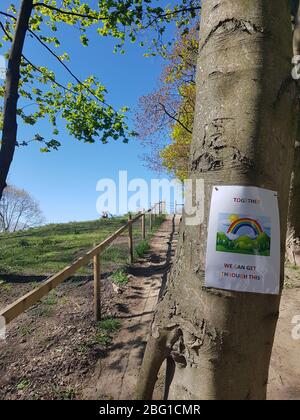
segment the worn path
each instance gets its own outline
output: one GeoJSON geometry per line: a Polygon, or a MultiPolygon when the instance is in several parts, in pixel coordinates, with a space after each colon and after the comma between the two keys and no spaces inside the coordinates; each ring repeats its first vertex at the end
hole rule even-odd
{"type": "Polygon", "coordinates": [[[151,251],[147,257],[131,268],[131,287],[133,291],[124,306],[124,314],[121,318],[122,328],[115,338],[114,343],[107,357],[99,360],[95,368],[93,376],[89,379],[84,392],[83,398],[110,399],[118,400],[123,399],[134,399],[135,390],[139,368],[141,364],[150,325],[161,287],[165,283],[170,264],[176,248],[179,216],[169,216],[151,241],[151,251]]]}
{"type": "Polygon", "coordinates": [[[280,315],[276,333],[271,362],[270,369],[268,392],[268,399],[275,400],[291,400],[295,399],[300,400],[300,363],[299,361],[300,347],[299,327],[292,323],[300,320],[300,284],[299,273],[295,271],[286,269],[286,277],[290,283],[290,287],[284,290],[283,292],[280,310],[280,315]]]}

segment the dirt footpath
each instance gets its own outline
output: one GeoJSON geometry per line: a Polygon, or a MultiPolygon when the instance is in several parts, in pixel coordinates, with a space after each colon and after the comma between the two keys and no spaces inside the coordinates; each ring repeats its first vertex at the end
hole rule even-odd
{"type": "Polygon", "coordinates": [[[293,337],[292,332],[296,325],[292,323],[294,316],[300,316],[300,271],[286,268],[286,281],[287,287],[283,293],[280,310],[280,316],[277,328],[270,369],[268,392],[268,399],[275,400],[291,400],[295,399],[300,400],[300,362],[299,358],[300,352],[300,338],[293,337]]]}
{"type": "Polygon", "coordinates": [[[135,286],[132,295],[128,297],[124,314],[121,318],[122,328],[116,337],[107,357],[99,359],[93,374],[85,384],[82,398],[87,399],[111,399],[115,400],[126,399],[134,399],[135,391],[139,369],[143,356],[150,325],[161,287],[165,282],[176,247],[179,219],[178,215],[174,220],[170,215],[163,224],[151,242],[151,253],[142,261],[131,268],[131,273],[139,286],[135,286]]]}

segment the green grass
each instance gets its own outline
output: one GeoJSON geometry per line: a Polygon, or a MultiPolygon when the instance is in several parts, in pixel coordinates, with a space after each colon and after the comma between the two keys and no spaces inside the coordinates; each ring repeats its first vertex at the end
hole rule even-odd
{"type": "MultiPolygon", "coordinates": [[[[156,215],[155,219],[154,221],[154,216],[152,216],[153,223],[152,228],[152,233],[155,233],[159,228],[161,224],[165,221],[166,217],[165,213],[160,215],[156,215]]],[[[149,219],[149,216],[148,217],[149,219]]]]}
{"type": "Polygon", "coordinates": [[[99,344],[104,347],[109,345],[111,341],[111,334],[120,330],[121,326],[121,322],[118,320],[114,318],[105,318],[97,324],[97,329],[95,337],[90,343],[91,344],[99,344]]]}
{"type": "Polygon", "coordinates": [[[113,273],[111,277],[113,282],[118,285],[123,285],[127,284],[129,280],[128,279],[128,275],[124,269],[123,268],[119,268],[121,269],[118,269],[113,273]]]}
{"type": "Polygon", "coordinates": [[[121,328],[121,324],[120,321],[114,318],[106,318],[104,319],[98,323],[98,328],[102,331],[106,331],[107,333],[111,333],[117,331],[121,328]]]}
{"type": "Polygon", "coordinates": [[[142,240],[135,248],[134,252],[137,257],[141,257],[145,255],[150,249],[150,245],[148,241],[149,240],[142,240]]]}
{"type": "MultiPolygon", "coordinates": [[[[50,224],[42,227],[29,229],[25,231],[12,233],[0,233],[0,274],[31,275],[47,275],[55,273],[71,263],[82,254],[92,248],[95,243],[99,243],[105,239],[126,223],[128,217],[118,217],[110,219],[100,219],[95,221],[81,222],[74,222],[63,224],[50,224]]],[[[128,257],[128,250],[126,240],[124,244],[117,244],[112,246],[105,251],[102,257],[102,262],[105,266],[111,263],[122,264],[126,264],[128,257]]],[[[140,226],[137,224],[133,224],[133,234],[136,241],[140,238],[140,226]]],[[[79,270],[78,274],[91,274],[91,267],[79,270]]]]}
{"type": "Polygon", "coordinates": [[[5,282],[5,280],[0,280],[0,291],[2,290],[7,292],[11,291],[12,287],[12,285],[8,283],[5,282]]]}
{"type": "MultiPolygon", "coordinates": [[[[128,221],[127,216],[109,219],[102,219],[84,222],[73,222],[61,224],[52,224],[13,233],[0,233],[0,291],[10,291],[11,284],[5,280],[1,279],[1,274],[28,276],[33,275],[47,276],[56,273],[71,263],[77,258],[92,248],[95,243],[99,243],[111,235],[128,221]]],[[[101,263],[104,270],[110,270],[118,266],[125,266],[128,262],[128,254],[127,233],[125,230],[123,243],[115,243],[104,251],[101,257],[101,263]]],[[[142,256],[149,248],[149,244],[146,240],[141,242],[141,220],[133,223],[133,242],[137,244],[135,255],[142,256]]],[[[165,219],[164,215],[157,215],[153,222],[152,231],[149,233],[149,215],[146,215],[147,236],[150,237],[154,234],[165,219]]],[[[92,263],[77,271],[78,275],[92,275],[92,263]]],[[[121,281],[125,281],[125,276],[117,275],[121,281]]],[[[50,299],[49,305],[53,304],[50,299]]],[[[35,287],[36,283],[31,286],[35,287]]]]}
{"type": "Polygon", "coordinates": [[[26,378],[22,378],[24,379],[21,379],[18,383],[16,387],[19,391],[27,389],[31,384],[30,380],[26,378]]]}
{"type": "Polygon", "coordinates": [[[30,336],[33,331],[33,329],[31,325],[25,324],[23,325],[21,325],[19,330],[22,337],[30,336]]]}
{"type": "Polygon", "coordinates": [[[52,388],[55,398],[59,400],[74,400],[76,397],[76,393],[73,387],[64,387],[60,385],[54,385],[52,388]]]}
{"type": "Polygon", "coordinates": [[[216,251],[223,252],[243,254],[265,256],[270,256],[270,237],[264,232],[258,235],[255,239],[251,238],[246,235],[238,237],[237,239],[231,240],[227,236],[224,232],[218,232],[217,235],[216,247],[216,251]]]}
{"type": "Polygon", "coordinates": [[[106,332],[100,331],[96,333],[95,340],[93,340],[92,344],[100,344],[102,346],[106,346],[111,342],[110,337],[106,332]]]}
{"type": "Polygon", "coordinates": [[[57,294],[55,290],[51,290],[45,298],[44,297],[43,303],[44,305],[51,306],[55,305],[57,302],[57,294]]]}

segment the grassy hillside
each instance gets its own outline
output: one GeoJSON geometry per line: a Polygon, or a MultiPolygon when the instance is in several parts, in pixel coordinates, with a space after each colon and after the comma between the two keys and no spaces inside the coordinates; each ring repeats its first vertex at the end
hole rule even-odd
{"type": "Polygon", "coordinates": [[[224,232],[218,232],[217,235],[216,250],[222,252],[227,252],[245,254],[264,256],[270,256],[270,239],[268,235],[264,232],[259,235],[254,239],[248,237],[247,235],[238,237],[237,239],[231,240],[227,236],[224,232]]]}
{"type": "MultiPolygon", "coordinates": [[[[125,224],[128,218],[122,217],[110,219],[103,219],[94,221],[82,222],[75,222],[63,224],[51,224],[38,228],[30,229],[26,231],[13,233],[4,233],[0,234],[0,276],[5,274],[24,275],[48,275],[56,272],[63,268],[92,247],[94,243],[99,243],[110,235],[124,224],[125,224]]],[[[127,231],[103,255],[102,262],[105,268],[111,264],[126,264],[128,256],[127,231]]],[[[135,247],[141,239],[140,221],[135,223],[133,227],[134,241],[135,247]]],[[[90,268],[83,268],[79,273],[84,273],[91,272],[90,268]]],[[[161,223],[162,219],[157,219],[156,227],[161,223]]]]}

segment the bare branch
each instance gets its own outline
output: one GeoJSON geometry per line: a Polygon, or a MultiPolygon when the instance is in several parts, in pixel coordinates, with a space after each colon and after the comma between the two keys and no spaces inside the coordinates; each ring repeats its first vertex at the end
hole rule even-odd
{"type": "Polygon", "coordinates": [[[175,16],[181,13],[193,12],[194,11],[201,10],[201,6],[198,6],[194,7],[184,8],[176,10],[159,15],[155,16],[144,28],[145,29],[149,28],[152,25],[159,19],[168,18],[172,16],[175,16]]]}
{"type": "Polygon", "coordinates": [[[0,11],[0,14],[7,17],[11,18],[15,20],[17,20],[17,18],[15,16],[2,11],[0,11]]]}
{"type": "Polygon", "coordinates": [[[42,213],[37,202],[31,197],[29,193],[25,191],[9,185],[4,192],[0,204],[0,231],[9,231],[13,232],[17,230],[21,230],[27,227],[32,227],[41,224],[44,220],[42,213]]]}
{"type": "Polygon", "coordinates": [[[176,117],[176,116],[169,113],[164,104],[160,103],[159,104],[167,115],[169,115],[167,116],[175,121],[183,128],[188,132],[191,134],[192,134],[192,131],[187,127],[177,118],[176,117]]]}

